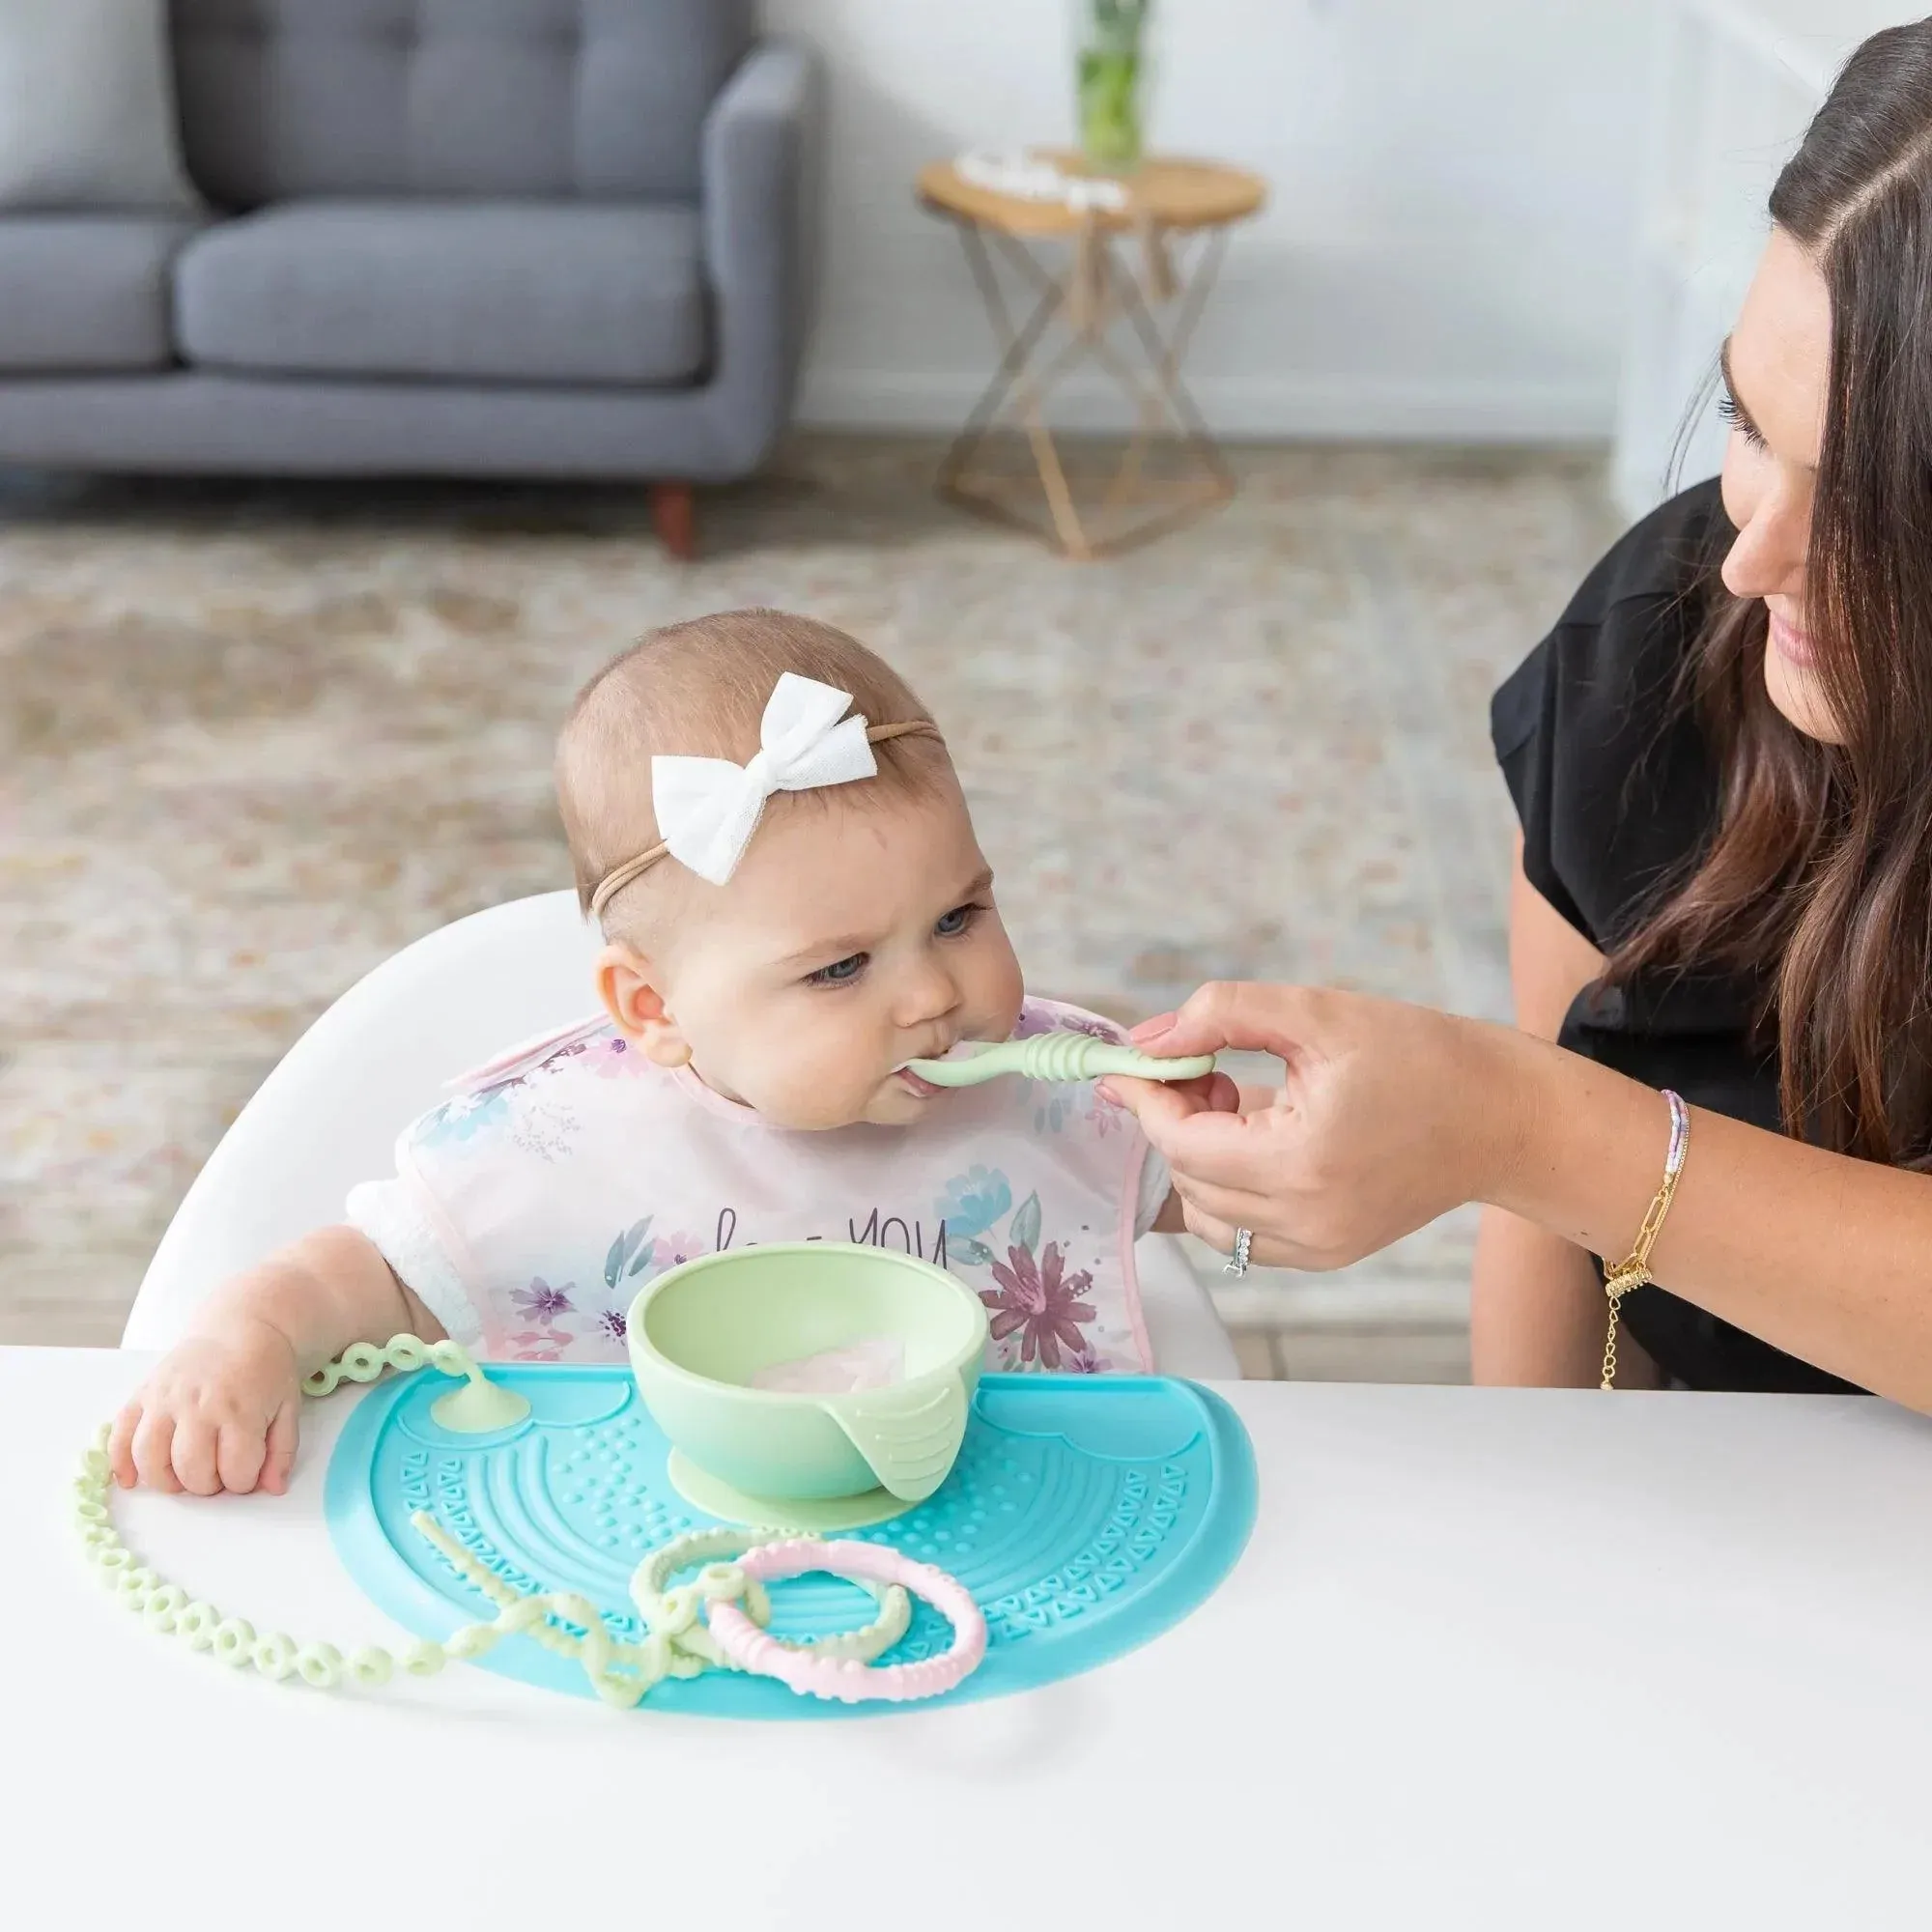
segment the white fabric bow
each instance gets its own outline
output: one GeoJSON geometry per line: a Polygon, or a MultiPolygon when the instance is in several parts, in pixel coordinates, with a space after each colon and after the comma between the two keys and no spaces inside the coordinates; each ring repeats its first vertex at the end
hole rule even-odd
{"type": "Polygon", "coordinates": [[[722,887],[733,874],[761,817],[766,800],[778,790],[801,791],[873,777],[878,767],[864,716],[842,717],[852,701],[849,694],[787,671],[780,676],[760,721],[761,748],[744,767],[725,759],[656,754],[652,761],[653,805],[661,838],[669,853],[692,871],[722,887]]]}

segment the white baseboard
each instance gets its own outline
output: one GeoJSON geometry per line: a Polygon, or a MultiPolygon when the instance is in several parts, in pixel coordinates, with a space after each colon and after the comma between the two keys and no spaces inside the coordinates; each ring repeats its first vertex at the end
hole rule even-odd
{"type": "MultiPolygon", "coordinates": [[[[1615,394],[1596,385],[1317,377],[1203,377],[1189,380],[1189,390],[1214,433],[1229,440],[1570,443],[1600,440],[1609,435],[1615,414],[1615,394]]],[[[808,427],[941,433],[958,427],[982,391],[985,374],[955,371],[870,372],[820,368],[807,371],[797,419],[808,427]]],[[[1054,421],[1070,429],[1114,430],[1128,425],[1119,391],[1101,382],[1068,382],[1054,393],[1054,421]]]]}
{"type": "Polygon", "coordinates": [[[1469,1295],[1466,1278],[1362,1277],[1342,1281],[1256,1269],[1241,1281],[1220,1278],[1218,1269],[1206,1278],[1216,1309],[1228,1324],[1299,1332],[1369,1333],[1398,1331],[1467,1331],[1469,1295]]]}
{"type": "Polygon", "coordinates": [[[1222,1256],[1191,1235],[1182,1235],[1179,1243],[1190,1267],[1208,1292],[1222,1320],[1231,1325],[1310,1333],[1330,1332],[1339,1334],[1406,1331],[1467,1332],[1470,1282],[1466,1264],[1446,1271],[1393,1267],[1386,1253],[1331,1272],[1321,1274],[1255,1265],[1245,1277],[1230,1277],[1222,1256]]]}

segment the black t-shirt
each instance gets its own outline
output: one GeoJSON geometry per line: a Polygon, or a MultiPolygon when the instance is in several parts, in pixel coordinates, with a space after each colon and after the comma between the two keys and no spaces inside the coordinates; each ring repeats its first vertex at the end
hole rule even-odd
{"type": "MultiPolygon", "coordinates": [[[[1717,828],[1718,776],[1713,752],[1695,717],[1675,701],[1680,671],[1705,613],[1694,586],[1733,535],[1714,480],[1682,493],[1625,534],[1588,577],[1556,626],[1493,696],[1492,740],[1523,826],[1525,877],[1569,923],[1603,952],[1625,934],[1662,878],[1704,848],[1717,828]]],[[[1776,1044],[1753,1035],[1764,990],[1758,980],[1732,976],[1640,976],[1623,991],[1586,991],[1573,1006],[1560,1033],[1561,1045],[1657,1089],[1674,1088],[1690,1103],[1776,1132],[1780,1127],[1776,1044]]],[[[1693,1388],[1843,1393],[1847,1385],[1653,1285],[1625,1299],[1626,1326],[1670,1377],[1693,1388]]]]}

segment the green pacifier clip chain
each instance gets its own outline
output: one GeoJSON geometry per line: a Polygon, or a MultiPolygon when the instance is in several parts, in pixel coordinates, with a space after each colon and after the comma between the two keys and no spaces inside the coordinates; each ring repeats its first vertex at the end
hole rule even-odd
{"type": "MultiPolygon", "coordinates": [[[[416,1677],[434,1676],[448,1662],[479,1659],[506,1635],[525,1634],[581,1664],[597,1694],[609,1704],[631,1709],[667,1677],[687,1678],[725,1662],[698,1613],[705,1603],[734,1602],[762,1629],[772,1613],[766,1591],[727,1560],[769,1539],[726,1528],[678,1536],[643,1560],[633,1577],[632,1595],[650,1634],[641,1644],[611,1637],[595,1604],[574,1591],[523,1595],[503,1582],[425,1511],[414,1512],[410,1521],[471,1586],[499,1607],[494,1620],[467,1623],[441,1642],[418,1638],[398,1656],[373,1643],[345,1654],[333,1644],[257,1633],[246,1620],[225,1614],[136,1560],[114,1527],[110,1506],[113,1484],[104,1424],[84,1455],[73,1488],[75,1519],[86,1552],[109,1588],[155,1632],[181,1637],[189,1647],[277,1681],[295,1677],[317,1689],[384,1685],[398,1669],[416,1677]],[[668,1589],[669,1577],[697,1563],[706,1565],[693,1582],[668,1589]]],[[[326,1398],[345,1380],[370,1383],[389,1368],[407,1374],[430,1366],[464,1382],[430,1406],[433,1421],[456,1434],[479,1434],[511,1426],[529,1413],[526,1398],[490,1381],[461,1345],[399,1335],[384,1348],[359,1343],[302,1381],[304,1395],[326,1398]]],[[[912,1616],[908,1594],[895,1585],[874,1590],[881,1615],[862,1630],[797,1644],[818,1654],[870,1662],[902,1638],[912,1616]]]]}

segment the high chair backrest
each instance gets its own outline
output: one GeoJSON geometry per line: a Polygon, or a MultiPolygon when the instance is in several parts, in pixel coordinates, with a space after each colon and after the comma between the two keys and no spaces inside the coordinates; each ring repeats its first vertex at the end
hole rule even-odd
{"type": "Polygon", "coordinates": [[[294,1045],[239,1115],[187,1192],[146,1271],[122,1338],[126,1348],[162,1349],[178,1338],[191,1310],[219,1281],[310,1229],[339,1221],[350,1185],[392,1173],[394,1140],[400,1128],[437,1100],[440,1084],[518,1041],[594,1010],[589,970],[599,943],[567,891],[508,901],[432,932],[376,967],[330,1007],[294,1045]]]}

